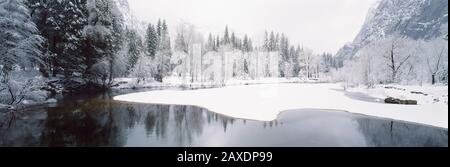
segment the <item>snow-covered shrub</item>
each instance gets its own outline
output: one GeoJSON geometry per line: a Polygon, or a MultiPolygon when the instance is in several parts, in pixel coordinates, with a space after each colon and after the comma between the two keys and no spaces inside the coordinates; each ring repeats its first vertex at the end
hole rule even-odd
{"type": "Polygon", "coordinates": [[[114,69],[114,75],[112,75],[116,78],[120,77],[124,77],[128,74],[130,69],[127,69],[133,66],[135,65],[130,65],[130,60],[129,56],[132,56],[130,55],[129,54],[129,49],[127,45],[124,46],[119,52],[116,57],[113,69],[114,69]]]}
{"type": "Polygon", "coordinates": [[[16,67],[14,71],[13,71],[8,75],[1,71],[0,80],[0,103],[8,105],[15,107],[25,104],[29,104],[40,103],[44,102],[47,98],[47,92],[41,89],[45,86],[46,83],[44,78],[36,70],[24,71],[16,67]]]}
{"type": "Polygon", "coordinates": [[[102,60],[97,63],[93,65],[90,74],[92,76],[89,76],[90,82],[92,82],[96,84],[106,85],[107,83],[109,72],[109,63],[107,59],[105,58],[102,59],[102,60]]]}
{"type": "Polygon", "coordinates": [[[154,74],[156,70],[156,66],[151,57],[142,54],[139,59],[135,66],[131,71],[130,76],[138,79],[138,83],[152,77],[152,74],[154,74]]]}

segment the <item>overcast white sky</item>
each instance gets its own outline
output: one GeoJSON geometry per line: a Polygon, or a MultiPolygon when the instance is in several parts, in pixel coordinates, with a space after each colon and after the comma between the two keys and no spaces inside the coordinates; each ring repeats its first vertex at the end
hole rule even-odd
{"type": "Polygon", "coordinates": [[[226,24],[230,29],[241,35],[246,33],[257,40],[262,39],[265,30],[272,30],[285,33],[293,43],[302,45],[313,49],[315,53],[327,52],[334,53],[346,43],[352,41],[359,31],[365,19],[367,11],[376,0],[129,0],[131,9],[140,20],[152,22],[156,22],[159,17],[167,20],[169,26],[174,26],[181,22],[188,22],[197,26],[206,36],[209,32],[222,34],[226,24]]]}

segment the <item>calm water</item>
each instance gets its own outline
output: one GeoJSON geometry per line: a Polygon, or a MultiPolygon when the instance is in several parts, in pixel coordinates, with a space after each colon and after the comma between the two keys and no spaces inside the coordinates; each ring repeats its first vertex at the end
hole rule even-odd
{"type": "Polygon", "coordinates": [[[448,147],[448,129],[444,129],[421,125],[335,111],[315,110],[284,111],[276,121],[265,122],[236,119],[211,112],[204,109],[190,106],[177,106],[124,103],[111,100],[112,96],[116,93],[72,98],[67,99],[52,106],[35,108],[30,111],[25,111],[17,116],[11,123],[9,115],[0,114],[0,146],[123,146],[169,147],[188,146],[262,146],[287,146],[291,147],[304,146],[370,146],[441,146],[448,147]]]}

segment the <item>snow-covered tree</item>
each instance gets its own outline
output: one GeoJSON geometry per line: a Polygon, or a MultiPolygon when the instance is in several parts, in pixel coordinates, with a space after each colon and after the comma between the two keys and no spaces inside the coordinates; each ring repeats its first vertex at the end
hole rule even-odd
{"type": "Polygon", "coordinates": [[[63,1],[59,1],[61,10],[54,13],[50,19],[54,19],[53,24],[60,24],[53,26],[58,27],[54,30],[57,31],[63,36],[60,36],[61,42],[57,46],[57,48],[61,47],[62,53],[59,53],[58,59],[58,63],[64,71],[65,76],[71,76],[75,73],[83,73],[85,68],[83,64],[83,58],[76,55],[82,55],[83,39],[83,29],[87,24],[87,11],[85,5],[86,0],[67,0],[63,1]]]}
{"type": "Polygon", "coordinates": [[[147,56],[143,53],[140,54],[139,59],[134,67],[131,71],[130,76],[135,77],[138,79],[138,84],[142,81],[146,82],[146,79],[152,77],[152,76],[155,72],[157,67],[156,66],[153,62],[152,58],[148,56],[147,56]]]}
{"type": "Polygon", "coordinates": [[[427,70],[428,74],[431,84],[435,84],[442,81],[445,83],[448,78],[448,41],[438,38],[433,40],[427,41],[419,41],[419,48],[422,59],[420,60],[425,64],[421,67],[427,70]]]}
{"type": "Polygon", "coordinates": [[[248,75],[249,75],[249,67],[248,60],[246,59],[245,58],[244,63],[243,67],[244,65],[243,69],[245,74],[248,75]]]}
{"type": "Polygon", "coordinates": [[[269,51],[272,52],[277,50],[278,49],[277,47],[277,43],[275,35],[273,31],[271,31],[269,39],[269,51]]]}
{"type": "Polygon", "coordinates": [[[304,48],[301,53],[300,56],[300,65],[303,70],[302,72],[302,76],[306,78],[310,78],[313,77],[313,73],[315,61],[315,57],[312,50],[307,48],[304,48]]]}
{"type": "Polygon", "coordinates": [[[123,17],[116,5],[116,1],[110,0],[87,0],[87,7],[89,14],[88,25],[84,28],[84,33],[86,37],[86,53],[85,51],[87,66],[86,78],[90,82],[94,82],[99,79],[101,79],[103,86],[107,86],[111,84],[115,73],[114,68],[115,67],[116,55],[123,45],[123,17]]]}
{"type": "Polygon", "coordinates": [[[288,54],[289,60],[286,64],[287,68],[285,68],[285,76],[288,77],[298,77],[298,72],[297,74],[295,70],[294,72],[295,67],[296,69],[298,65],[298,57],[294,46],[291,46],[289,49],[288,54]]]}
{"type": "Polygon", "coordinates": [[[399,80],[398,76],[401,75],[402,69],[409,59],[413,56],[415,56],[413,52],[408,53],[406,52],[413,51],[409,48],[408,47],[408,43],[411,42],[410,39],[404,37],[400,37],[395,35],[394,36],[390,36],[379,41],[377,43],[381,52],[383,58],[385,58],[386,65],[389,67],[390,73],[390,81],[391,83],[395,83],[399,80]]]}
{"type": "Polygon", "coordinates": [[[188,45],[186,43],[186,39],[185,41],[184,34],[182,33],[178,33],[175,40],[175,51],[183,52],[187,54],[189,52],[188,45]]]}
{"type": "Polygon", "coordinates": [[[238,48],[238,40],[234,32],[233,31],[230,38],[230,42],[233,48],[238,48]]]}
{"type": "MultiPolygon", "coordinates": [[[[274,44],[273,49],[274,47],[274,51],[279,51],[281,46],[281,37],[279,33],[276,33],[274,44]]],[[[288,38],[286,37],[285,37],[286,39],[288,38]]]]}
{"type": "MultiPolygon", "coordinates": [[[[279,49],[280,53],[279,66],[280,73],[279,73],[281,77],[285,77],[288,73],[290,75],[293,73],[289,72],[292,70],[292,65],[291,67],[292,61],[289,51],[289,41],[282,33],[280,40],[280,44],[279,49]]],[[[273,45],[276,47],[276,42],[274,41],[273,45]]],[[[275,38],[273,39],[275,40],[275,38]]],[[[271,36],[272,38],[272,35],[271,36]]]]}
{"type": "Polygon", "coordinates": [[[48,77],[53,68],[52,67],[52,61],[55,60],[56,55],[49,51],[49,43],[48,36],[50,28],[47,27],[51,26],[48,23],[47,19],[49,15],[49,11],[46,9],[50,9],[48,1],[34,0],[23,0],[24,3],[28,8],[30,12],[30,15],[33,21],[36,25],[36,28],[39,30],[40,34],[44,39],[43,43],[42,41],[42,46],[41,51],[44,56],[43,57],[43,63],[40,63],[39,69],[42,74],[46,77],[48,77]]]}
{"type": "Polygon", "coordinates": [[[226,45],[230,44],[231,42],[229,32],[228,26],[226,26],[225,29],[224,36],[222,40],[221,44],[226,45]]]}
{"type": "Polygon", "coordinates": [[[164,77],[169,75],[171,72],[172,67],[171,66],[170,62],[172,54],[171,47],[169,32],[165,19],[161,25],[161,34],[159,42],[156,56],[155,63],[157,66],[157,74],[153,76],[155,76],[157,81],[162,82],[164,77]]]}
{"type": "MultiPolygon", "coordinates": [[[[187,53],[186,53],[183,51],[175,51],[172,56],[170,61],[173,66],[173,70],[172,71],[175,76],[179,77],[186,77],[187,69],[187,64],[186,57],[188,57],[187,53]]],[[[182,78],[184,79],[186,78],[182,78]]]]}
{"type": "Polygon", "coordinates": [[[162,24],[161,19],[158,19],[158,21],[155,28],[158,39],[159,38],[162,36],[162,24]]]}
{"type": "Polygon", "coordinates": [[[215,50],[216,52],[219,51],[220,46],[221,48],[220,37],[218,36],[216,37],[216,41],[215,50]]]}
{"type": "Polygon", "coordinates": [[[175,40],[175,50],[178,51],[182,50],[186,53],[190,53],[192,50],[194,44],[203,44],[203,35],[199,32],[198,31],[194,25],[187,23],[181,23],[176,26],[176,30],[177,36],[175,40]]]}
{"type": "Polygon", "coordinates": [[[149,24],[147,30],[145,38],[146,48],[146,53],[149,57],[154,58],[155,58],[158,48],[158,36],[157,31],[153,25],[151,24],[149,24]]]}
{"type": "Polygon", "coordinates": [[[292,62],[293,62],[293,67],[292,65],[293,69],[292,68],[293,72],[293,76],[295,77],[299,77],[300,75],[301,68],[300,65],[300,59],[301,61],[300,57],[301,51],[300,46],[296,46],[298,47],[295,49],[292,62]]]}
{"type": "Polygon", "coordinates": [[[323,73],[327,73],[331,72],[332,68],[336,67],[335,66],[335,61],[332,54],[328,53],[323,53],[320,58],[320,72],[323,73]]]}
{"type": "Polygon", "coordinates": [[[127,30],[126,38],[127,46],[128,61],[127,66],[127,73],[131,71],[134,67],[139,59],[139,57],[143,51],[143,43],[141,37],[133,30],[127,30]]]}
{"type": "Polygon", "coordinates": [[[83,29],[87,23],[87,19],[86,0],[69,0],[51,1],[29,0],[25,0],[26,4],[31,10],[32,17],[42,35],[46,40],[44,52],[48,55],[51,55],[46,66],[42,66],[41,68],[49,68],[55,77],[56,74],[63,74],[67,77],[71,77],[75,73],[80,73],[84,72],[83,60],[82,56],[73,56],[76,55],[81,55],[83,44],[83,29]]]}
{"type": "Polygon", "coordinates": [[[42,77],[39,75],[32,75],[35,68],[43,63],[43,58],[41,52],[41,45],[44,39],[40,36],[35,24],[32,21],[27,7],[19,0],[1,0],[0,3],[0,84],[0,105],[6,104],[12,108],[14,108],[21,104],[25,100],[29,100],[44,101],[46,96],[46,92],[40,90],[42,87],[42,77]]]}
{"type": "Polygon", "coordinates": [[[394,83],[403,84],[418,84],[429,83],[434,84],[438,82],[444,82],[448,76],[448,42],[442,39],[435,39],[427,41],[419,40],[420,41],[394,36],[390,36],[371,43],[360,50],[355,56],[355,60],[345,62],[344,68],[339,69],[338,75],[346,75],[346,79],[347,83],[358,84],[363,84],[369,86],[376,84],[394,83]]]}
{"type": "Polygon", "coordinates": [[[363,84],[369,87],[371,87],[376,84],[385,83],[389,81],[391,76],[388,75],[389,71],[389,66],[387,66],[385,61],[382,55],[375,51],[379,48],[376,43],[367,46],[358,52],[357,55],[358,59],[352,62],[347,62],[350,66],[350,71],[347,71],[347,79],[349,79],[351,83],[355,85],[359,84],[363,84]]]}
{"type": "Polygon", "coordinates": [[[213,51],[215,51],[216,50],[215,41],[213,38],[212,34],[210,33],[208,36],[208,40],[206,46],[206,52],[213,51]]]}
{"type": "Polygon", "coordinates": [[[242,49],[244,52],[249,52],[253,51],[253,48],[251,39],[246,35],[244,37],[242,49]]]}
{"type": "Polygon", "coordinates": [[[264,39],[262,49],[263,47],[263,51],[270,51],[270,40],[268,34],[268,33],[269,32],[265,31],[264,39]]]}
{"type": "Polygon", "coordinates": [[[23,67],[32,67],[42,62],[41,45],[43,38],[39,35],[36,26],[32,21],[27,8],[20,0],[4,0],[0,2],[0,39],[2,40],[0,43],[0,64],[2,72],[7,76],[13,69],[14,65],[19,65],[23,67]]]}
{"type": "Polygon", "coordinates": [[[250,37],[248,40],[248,43],[246,47],[247,47],[246,50],[250,52],[254,51],[252,50],[256,50],[258,49],[254,49],[252,40],[250,37]]]}

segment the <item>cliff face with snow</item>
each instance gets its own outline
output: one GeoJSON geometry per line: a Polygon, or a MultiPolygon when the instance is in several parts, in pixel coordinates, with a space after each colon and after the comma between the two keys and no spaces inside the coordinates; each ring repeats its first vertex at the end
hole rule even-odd
{"type": "Polygon", "coordinates": [[[128,28],[132,28],[134,23],[136,20],[134,16],[132,15],[128,1],[129,0],[115,0],[120,12],[122,13],[124,20],[125,26],[128,28]]]}
{"type": "Polygon", "coordinates": [[[139,35],[143,36],[145,33],[146,28],[147,24],[144,22],[138,20],[132,12],[130,8],[130,6],[128,0],[115,0],[119,10],[122,14],[124,19],[124,24],[127,29],[137,30],[135,31],[137,31],[139,35]]]}
{"type": "Polygon", "coordinates": [[[353,42],[346,45],[338,51],[336,57],[342,61],[350,59],[353,59],[358,50],[370,43],[386,36],[396,34],[414,39],[431,39],[443,36],[448,33],[448,0],[379,0],[369,11],[362,29],[353,42]]]}

